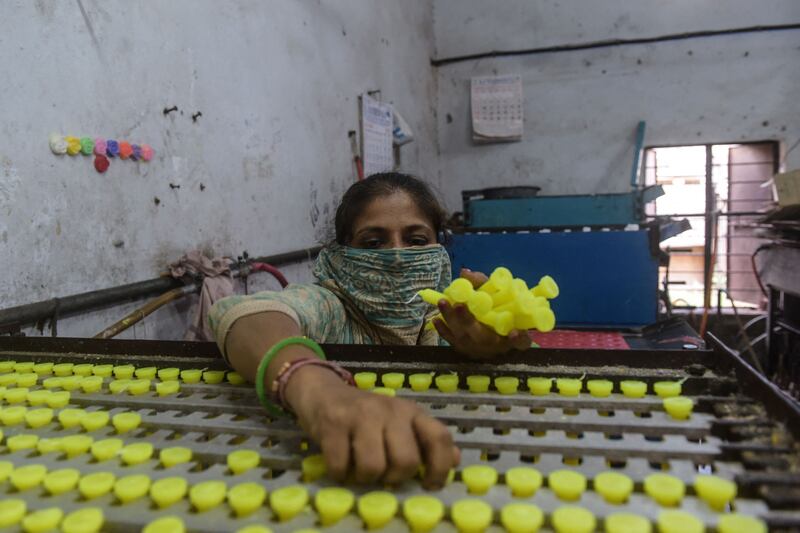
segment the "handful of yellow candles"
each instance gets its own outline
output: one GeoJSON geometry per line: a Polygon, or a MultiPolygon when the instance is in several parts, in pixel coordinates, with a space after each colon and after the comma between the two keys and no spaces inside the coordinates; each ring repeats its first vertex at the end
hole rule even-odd
{"type": "MultiPolygon", "coordinates": [[[[469,280],[462,278],[455,279],[442,293],[428,288],[418,292],[423,301],[436,306],[440,300],[444,299],[452,305],[459,304],[466,305],[472,315],[480,322],[488,326],[501,336],[507,336],[512,329],[528,330],[533,328],[543,332],[551,331],[555,325],[555,316],[548,301],[557,297],[559,293],[558,286],[551,276],[543,276],[535,287],[529,288],[524,280],[514,277],[506,267],[497,267],[481,287],[475,289],[469,280]]],[[[433,328],[432,322],[425,327],[433,328]]],[[[439,314],[436,318],[444,320],[439,314]]]]}

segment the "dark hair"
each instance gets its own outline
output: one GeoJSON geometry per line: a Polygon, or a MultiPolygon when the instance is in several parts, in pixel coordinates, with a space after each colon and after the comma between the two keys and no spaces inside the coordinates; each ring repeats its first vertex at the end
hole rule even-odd
{"type": "Polygon", "coordinates": [[[438,238],[445,228],[446,213],[431,190],[424,182],[417,178],[407,174],[395,172],[386,172],[371,175],[364,179],[353,184],[344,194],[335,214],[335,241],[341,245],[346,245],[352,237],[353,225],[357,217],[372,200],[398,192],[403,192],[409,195],[424,215],[429,219],[438,238]]]}

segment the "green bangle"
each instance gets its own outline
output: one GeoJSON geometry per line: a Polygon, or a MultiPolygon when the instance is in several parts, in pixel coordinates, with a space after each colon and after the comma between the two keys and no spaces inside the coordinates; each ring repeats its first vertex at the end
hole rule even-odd
{"type": "Polygon", "coordinates": [[[266,353],[259,364],[255,383],[257,395],[260,403],[272,416],[277,417],[285,416],[286,412],[268,398],[268,394],[265,390],[264,380],[268,366],[280,350],[290,345],[295,344],[303,345],[310,349],[322,360],[326,360],[325,354],[319,344],[307,337],[301,336],[293,336],[282,340],[271,347],[266,353]]]}

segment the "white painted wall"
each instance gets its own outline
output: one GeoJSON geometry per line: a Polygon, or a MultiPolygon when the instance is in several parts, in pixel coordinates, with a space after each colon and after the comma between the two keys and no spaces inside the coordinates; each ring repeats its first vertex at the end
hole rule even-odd
{"type": "MultiPolygon", "coordinates": [[[[146,2],[115,0],[4,0],[0,6],[0,181],[0,308],[152,278],[189,248],[199,247],[223,254],[269,255],[312,246],[325,236],[325,227],[342,192],[354,180],[347,131],[357,128],[357,94],[381,88],[383,98],[394,103],[410,123],[418,140],[402,149],[403,168],[436,179],[435,78],[429,60],[433,54],[432,1],[312,0],[177,0],[146,2]],[[124,139],[153,145],[157,154],[153,162],[114,161],[105,176],[96,173],[89,157],[54,156],[47,148],[50,132],[124,139]],[[175,104],[181,110],[165,117],[162,110],[175,104]],[[195,124],[189,116],[198,111],[203,114],[195,124]]],[[[183,335],[187,302],[159,312],[127,336],[173,339],[183,335]]],[[[92,335],[135,307],[131,304],[60,322],[59,335],[80,336],[92,335]]],[[[287,268],[291,281],[309,280],[307,265],[287,268]]]]}
{"type": "MultiPolygon", "coordinates": [[[[791,147],[800,137],[800,110],[795,92],[800,84],[800,31],[745,35],[587,51],[481,60],[431,68],[429,58],[600,40],[800,21],[800,4],[795,0],[707,2],[626,2],[427,0],[342,0],[324,2],[309,0],[172,0],[168,2],[127,2],[120,0],[5,0],[0,7],[0,184],[0,308],[154,277],[186,250],[196,246],[223,254],[271,254],[311,246],[325,236],[324,225],[353,175],[346,132],[357,127],[356,95],[378,87],[407,117],[418,139],[403,149],[403,168],[430,177],[444,193],[450,209],[460,209],[460,190],[494,185],[539,184],[547,194],[626,191],[636,122],[647,120],[647,145],[777,139],[791,147]],[[518,72],[524,79],[526,131],[521,143],[475,147],[470,139],[468,94],[471,75],[518,72]],[[158,155],[150,164],[114,161],[106,176],[95,173],[90,158],[52,156],[46,143],[50,132],[129,139],[154,145],[158,155]],[[181,109],[165,118],[161,110],[174,104],[181,109]],[[195,124],[189,116],[199,110],[204,114],[195,124]]],[[[191,298],[156,313],[124,336],[170,339],[182,337],[191,298]]],[[[60,335],[90,336],[136,307],[136,302],[60,322],[60,335]]],[[[292,282],[310,279],[308,264],[286,268],[292,282]]],[[[799,149],[787,154],[786,167],[800,167],[799,149]]],[[[277,286],[261,273],[253,289],[277,286]]]]}
{"type": "MultiPolygon", "coordinates": [[[[796,95],[800,82],[800,30],[740,35],[593,50],[474,60],[438,67],[438,114],[441,179],[449,208],[460,209],[460,190],[499,185],[526,184],[543,186],[542,194],[625,192],[630,181],[635,129],[639,120],[647,121],[646,145],[679,144],[777,139],[789,148],[800,139],[800,106],[796,95]],[[471,76],[520,73],[524,84],[525,135],[521,143],[475,146],[470,133],[469,81],[471,76]]],[[[441,58],[499,50],[511,50],[570,44],[616,38],[634,38],[748,26],[800,22],[800,2],[789,0],[708,2],[608,1],[602,2],[505,0],[499,3],[476,0],[434,0],[436,58],[441,58]]],[[[800,167],[800,149],[795,149],[786,159],[787,168],[800,167]]]]}

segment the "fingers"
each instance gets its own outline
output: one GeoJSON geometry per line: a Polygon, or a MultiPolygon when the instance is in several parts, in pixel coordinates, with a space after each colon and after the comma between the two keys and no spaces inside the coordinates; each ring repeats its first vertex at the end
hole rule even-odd
{"type": "Polygon", "coordinates": [[[348,472],[350,461],[350,440],[348,431],[339,427],[330,427],[327,432],[323,433],[321,438],[320,445],[330,477],[337,481],[341,482],[345,480],[348,472]]]}
{"type": "Polygon", "coordinates": [[[395,424],[389,423],[386,427],[384,434],[387,462],[387,468],[383,478],[384,483],[397,484],[415,475],[421,462],[421,456],[413,429],[410,424],[395,424]]]}
{"type": "Polygon", "coordinates": [[[431,489],[441,488],[445,483],[450,469],[456,466],[460,458],[460,454],[454,445],[452,437],[447,428],[440,422],[424,413],[419,413],[412,422],[417,441],[420,445],[425,465],[425,477],[422,482],[424,486],[431,489]]]}
{"type": "Polygon", "coordinates": [[[373,483],[377,481],[384,475],[387,465],[383,433],[384,429],[381,421],[374,421],[378,423],[370,423],[370,421],[364,421],[357,425],[354,432],[352,446],[354,457],[354,478],[359,483],[373,483]]]}
{"type": "Polygon", "coordinates": [[[462,268],[460,272],[460,277],[464,278],[470,281],[475,289],[479,288],[482,285],[489,280],[487,276],[481,272],[474,271],[464,268],[462,268]]]}
{"type": "Polygon", "coordinates": [[[441,313],[448,325],[451,331],[458,332],[462,334],[468,334],[468,330],[478,323],[464,304],[458,304],[451,306],[446,300],[441,300],[438,306],[441,313]]]}
{"type": "Polygon", "coordinates": [[[436,317],[433,321],[433,325],[441,337],[445,339],[450,345],[455,346],[456,344],[456,337],[444,321],[436,317]]]}
{"type": "Polygon", "coordinates": [[[527,350],[531,345],[531,340],[527,330],[512,330],[508,336],[508,340],[510,344],[510,348],[513,349],[522,351],[523,350],[527,350]]]}

